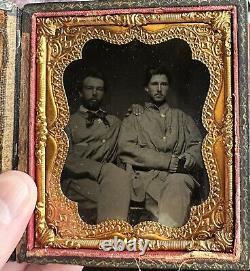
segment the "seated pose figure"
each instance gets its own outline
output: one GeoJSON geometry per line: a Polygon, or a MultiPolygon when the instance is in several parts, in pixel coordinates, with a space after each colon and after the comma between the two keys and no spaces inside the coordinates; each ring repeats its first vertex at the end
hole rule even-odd
{"type": "Polygon", "coordinates": [[[117,141],[121,122],[116,116],[110,115],[100,108],[105,92],[105,81],[102,74],[96,71],[87,71],[82,76],[79,92],[81,101],[81,105],[77,112],[71,116],[66,130],[69,140],[69,153],[65,165],[62,183],[62,188],[66,196],[70,199],[77,202],[80,215],[84,221],[92,224],[101,222],[107,219],[118,219],[127,220],[130,200],[130,179],[128,173],[115,165],[117,154],[117,141]]]}
{"type": "Polygon", "coordinates": [[[151,101],[145,104],[144,109],[142,114],[132,114],[126,117],[122,123],[118,144],[118,152],[119,158],[126,166],[131,175],[132,181],[132,201],[145,202],[145,206],[146,210],[150,211],[159,222],[170,227],[179,227],[185,224],[188,218],[190,211],[192,192],[195,187],[198,183],[195,178],[194,172],[203,167],[203,163],[201,153],[201,136],[197,127],[192,118],[179,109],[171,108],[166,100],[168,92],[170,91],[170,78],[167,72],[162,68],[150,69],[146,77],[145,88],[151,101]]]}

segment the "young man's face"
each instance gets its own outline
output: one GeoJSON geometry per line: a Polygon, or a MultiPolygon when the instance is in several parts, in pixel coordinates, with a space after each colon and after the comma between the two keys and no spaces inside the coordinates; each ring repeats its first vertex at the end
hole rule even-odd
{"type": "Polygon", "coordinates": [[[149,95],[151,99],[155,104],[159,105],[163,104],[166,100],[166,98],[169,88],[169,81],[166,75],[164,74],[156,74],[152,76],[149,82],[147,87],[145,89],[146,91],[149,95]]]}
{"type": "Polygon", "coordinates": [[[80,93],[80,96],[82,103],[87,109],[92,110],[98,110],[103,99],[104,95],[104,82],[102,79],[94,77],[89,76],[84,79],[82,89],[80,93]]]}

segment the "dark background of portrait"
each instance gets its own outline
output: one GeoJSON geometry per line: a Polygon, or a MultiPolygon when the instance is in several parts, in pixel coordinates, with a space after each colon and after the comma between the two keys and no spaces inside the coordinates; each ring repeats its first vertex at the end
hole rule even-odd
{"type": "Polygon", "coordinates": [[[205,133],[201,121],[202,108],[209,88],[209,73],[207,67],[202,63],[192,59],[191,50],[189,46],[185,41],[178,39],[172,39],[170,41],[155,45],[148,45],[135,41],[125,45],[116,45],[100,40],[91,40],[83,47],[82,59],[72,62],[65,71],[64,83],[71,113],[75,112],[79,106],[79,100],[75,85],[76,81],[81,75],[84,69],[96,69],[104,74],[106,81],[106,87],[107,91],[103,106],[109,113],[117,116],[122,120],[128,109],[133,103],[143,104],[147,100],[147,96],[144,90],[144,79],[146,70],[150,67],[164,66],[168,70],[171,77],[171,87],[170,94],[168,99],[172,106],[179,108],[191,115],[196,122],[204,136],[205,133]]]}
{"type": "MultiPolygon", "coordinates": [[[[146,71],[149,67],[165,66],[169,73],[171,78],[171,88],[169,92],[168,102],[174,107],[179,108],[191,116],[196,123],[204,137],[207,134],[201,122],[202,110],[208,91],[210,80],[209,72],[206,66],[199,61],[193,60],[191,50],[188,44],[184,41],[180,39],[173,39],[169,41],[155,45],[147,45],[135,40],[125,45],[116,45],[100,40],[95,39],[88,42],[85,45],[82,52],[82,59],[72,62],[66,69],[64,75],[64,85],[71,114],[75,112],[79,106],[79,98],[76,83],[81,77],[85,69],[94,69],[103,73],[105,78],[106,93],[103,103],[103,107],[108,113],[116,115],[122,120],[131,104],[143,104],[148,99],[144,88],[145,75],[146,71]]],[[[199,193],[202,200],[206,198],[209,190],[207,181],[202,181],[202,186],[199,193]]],[[[207,180],[205,172],[202,180],[207,180]]]]}

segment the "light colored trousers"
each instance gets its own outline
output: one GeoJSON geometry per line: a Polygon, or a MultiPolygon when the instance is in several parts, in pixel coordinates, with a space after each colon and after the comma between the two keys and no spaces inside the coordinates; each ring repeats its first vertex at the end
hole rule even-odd
{"type": "Polygon", "coordinates": [[[128,216],[128,212],[130,201],[131,182],[129,174],[124,170],[111,163],[108,163],[103,165],[98,181],[92,180],[87,178],[79,179],[71,179],[69,183],[67,191],[64,193],[72,200],[78,202],[79,212],[86,210],[93,210],[97,209],[97,223],[104,221],[108,219],[116,219],[127,220],[128,216]]]}
{"type": "Polygon", "coordinates": [[[162,224],[171,227],[181,227],[186,223],[190,213],[191,200],[192,196],[192,192],[194,188],[195,182],[191,175],[178,173],[173,174],[169,174],[164,181],[164,183],[161,179],[161,188],[154,198],[146,193],[145,208],[153,213],[153,214],[158,220],[162,224]]]}

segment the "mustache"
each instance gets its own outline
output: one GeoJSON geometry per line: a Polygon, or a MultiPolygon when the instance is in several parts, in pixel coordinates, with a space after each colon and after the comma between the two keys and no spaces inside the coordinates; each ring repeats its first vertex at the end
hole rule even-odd
{"type": "Polygon", "coordinates": [[[154,97],[163,97],[165,95],[161,94],[155,94],[154,97]]]}
{"type": "Polygon", "coordinates": [[[99,105],[103,102],[99,100],[94,98],[92,98],[87,100],[85,99],[81,99],[81,104],[85,105],[85,104],[89,105],[87,104],[94,104],[99,105]]]}

